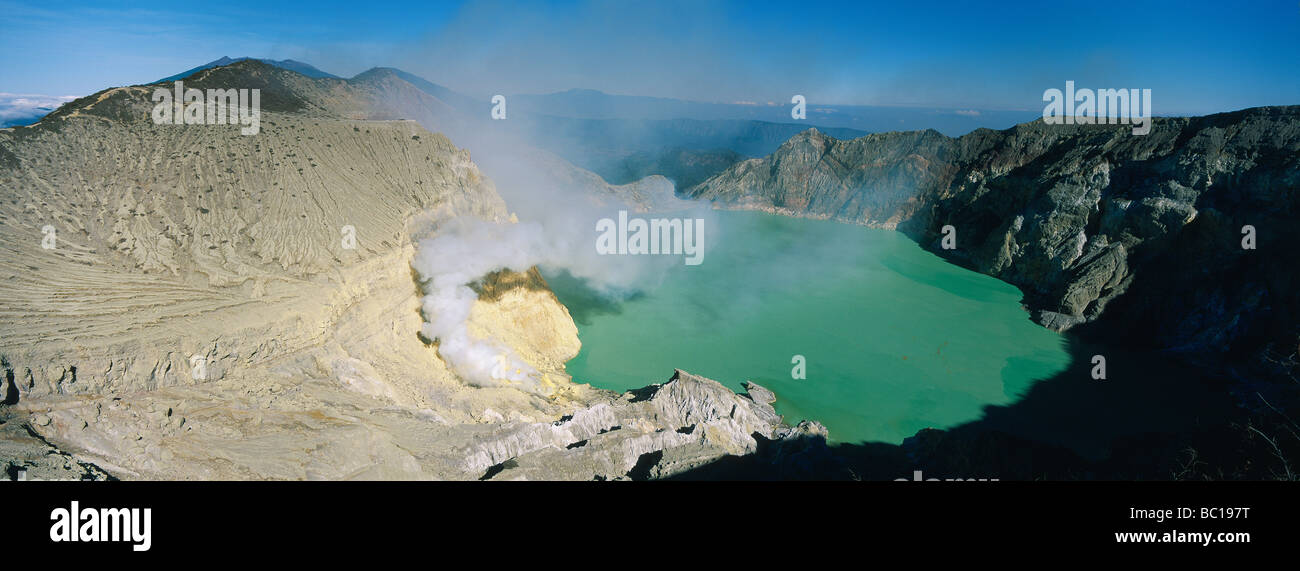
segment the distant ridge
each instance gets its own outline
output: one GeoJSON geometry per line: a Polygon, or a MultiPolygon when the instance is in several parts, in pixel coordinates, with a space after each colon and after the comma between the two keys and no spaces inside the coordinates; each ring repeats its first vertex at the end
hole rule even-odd
{"type": "Polygon", "coordinates": [[[320,70],[309,64],[290,59],[280,60],[275,60],[263,58],[251,58],[247,57],[233,58],[224,56],[216,60],[171,76],[156,81],[153,83],[169,82],[184,79],[202,70],[228,65],[240,61],[255,59],[270,65],[299,73],[310,78],[327,78],[342,79],[337,76],[320,70]]]}
{"type": "Polygon", "coordinates": [[[445,87],[431,82],[417,75],[394,68],[379,67],[371,69],[366,73],[388,71],[399,78],[413,85],[424,92],[445,102],[463,111],[470,112],[486,111],[489,107],[488,99],[476,99],[445,87]]]}

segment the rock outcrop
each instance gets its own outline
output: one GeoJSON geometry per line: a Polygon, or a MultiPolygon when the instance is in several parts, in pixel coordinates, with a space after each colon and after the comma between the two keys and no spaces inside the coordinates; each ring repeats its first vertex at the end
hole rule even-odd
{"type": "Polygon", "coordinates": [[[749,396],[739,395],[717,382],[678,370],[667,382],[638,389],[578,411],[555,422],[501,426],[497,437],[482,445],[475,446],[466,457],[468,471],[487,469],[484,479],[592,479],[603,480],[664,478],[706,465],[726,456],[743,456],[757,452],[760,439],[770,439],[789,433],[769,401],[752,396],[771,393],[751,383],[749,396]]]}
{"type": "Polygon", "coordinates": [[[768,157],[742,161],[720,174],[684,191],[687,197],[710,200],[725,207],[768,211],[782,214],[866,224],[892,228],[915,213],[921,190],[951,176],[956,169],[952,161],[954,140],[935,131],[902,132],[870,135],[856,139],[840,141],[813,128],[792,137],[768,157]]]}

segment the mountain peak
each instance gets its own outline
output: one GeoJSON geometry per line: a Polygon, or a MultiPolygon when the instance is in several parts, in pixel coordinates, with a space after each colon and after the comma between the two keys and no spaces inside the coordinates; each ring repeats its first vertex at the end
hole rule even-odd
{"type": "Polygon", "coordinates": [[[830,145],[838,141],[815,127],[811,127],[796,134],[781,145],[780,149],[788,152],[790,149],[811,144],[812,145],[823,151],[830,145]]]}
{"type": "Polygon", "coordinates": [[[400,77],[399,70],[389,67],[373,67],[353,76],[350,81],[359,81],[379,79],[393,77],[400,77]]]}
{"type": "Polygon", "coordinates": [[[185,71],[178,74],[163,78],[152,83],[170,82],[185,79],[203,70],[229,65],[243,61],[258,61],[276,67],[298,73],[311,78],[329,78],[340,79],[339,77],[321,70],[309,64],[292,59],[276,60],[265,58],[258,58],[246,57],[232,58],[228,56],[223,56],[215,60],[185,71]]]}

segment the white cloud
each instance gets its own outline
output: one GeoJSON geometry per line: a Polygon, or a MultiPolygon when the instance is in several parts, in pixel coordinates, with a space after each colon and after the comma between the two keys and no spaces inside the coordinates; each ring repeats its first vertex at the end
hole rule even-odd
{"type": "Polygon", "coordinates": [[[0,127],[26,124],[37,120],[67,102],[74,100],[77,96],[55,96],[35,94],[20,94],[0,92],[0,127]]]}

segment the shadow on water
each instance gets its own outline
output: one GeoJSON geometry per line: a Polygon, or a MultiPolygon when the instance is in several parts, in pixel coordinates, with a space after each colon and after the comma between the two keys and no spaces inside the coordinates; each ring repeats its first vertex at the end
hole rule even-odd
{"type": "MultiPolygon", "coordinates": [[[[1100,321],[1077,326],[1061,338],[1070,363],[1064,370],[1015,389],[1022,396],[1009,405],[983,407],[980,418],[954,426],[922,430],[900,444],[876,442],[833,444],[813,435],[785,442],[759,438],[759,452],[741,457],[731,456],[677,475],[671,479],[749,480],[879,480],[912,479],[918,471],[926,479],[1075,480],[1275,479],[1282,465],[1265,439],[1247,434],[1257,426],[1258,412],[1238,408],[1232,392],[1240,390],[1240,361],[1158,349],[1188,336],[1176,327],[1199,329],[1225,322],[1253,324],[1254,330],[1289,332],[1298,313],[1292,265],[1264,256],[1239,262],[1199,259],[1208,248],[1196,245],[1215,228],[1186,233],[1169,258],[1146,262],[1148,270],[1138,275],[1126,294],[1113,301],[1100,321]],[[1243,300],[1262,290],[1263,302],[1225,306],[1214,299],[1243,300]],[[1105,358],[1105,379],[1093,378],[1094,356],[1105,358]],[[1179,273],[1184,268],[1222,268],[1218,272],[1179,273]],[[1221,363],[1198,368],[1194,362],[1221,363]]],[[[621,313],[619,304],[588,289],[572,276],[559,276],[551,281],[561,298],[581,300],[568,305],[576,321],[585,325],[594,315],[621,313]]],[[[1247,335],[1245,348],[1229,347],[1228,356],[1249,357],[1258,345],[1247,335]]],[[[930,243],[923,231],[909,234],[920,244],[930,243]]],[[[1293,442],[1285,452],[1293,458],[1300,453],[1293,442]]],[[[1036,305],[1035,299],[1021,299],[1022,305],[1036,305]]],[[[1204,352],[1222,349],[1209,342],[1204,352]]],[[[950,262],[961,266],[963,261],[941,255],[950,262]]],[[[1282,439],[1284,426],[1271,433],[1282,439]]]]}
{"type": "MultiPolygon", "coordinates": [[[[909,479],[917,469],[927,478],[1072,479],[1296,479],[1295,458],[1300,457],[1300,387],[1300,325],[1300,272],[1296,271],[1294,245],[1300,242],[1294,176],[1294,151],[1288,148],[1261,152],[1257,166],[1218,181],[1195,198],[1196,217],[1175,233],[1151,235],[1126,261],[1134,279],[1124,294],[1110,301],[1101,320],[1072,329],[1065,337],[1071,364],[1065,370],[1031,385],[1013,405],[985,407],[980,418],[945,430],[923,430],[899,446],[879,442],[824,447],[835,462],[791,466],[771,459],[781,446],[766,442],[767,454],[728,458],[679,476],[685,479],[768,479],[909,479]],[[1241,238],[1246,225],[1262,229],[1257,246],[1246,248],[1241,238]],[[1106,357],[1106,380],[1092,379],[1093,355],[1106,357]]],[[[961,229],[962,235],[1001,239],[1012,223],[1007,213],[1041,213],[1052,204],[1045,181],[1061,180],[1055,172],[1079,146],[1060,143],[1010,172],[989,179],[987,191],[953,197],[900,223],[897,229],[928,250],[957,265],[977,270],[974,260],[960,249],[945,253],[937,244],[944,224],[961,229]]],[[[1165,197],[1176,185],[1159,183],[1181,177],[1167,159],[1119,160],[1114,160],[1103,196],[1134,200],[1165,197]]],[[[1044,291],[1025,291],[1027,306],[1053,307],[1061,298],[1043,282],[1044,291]]],[[[1238,116],[1228,114],[1190,120],[1205,126],[1236,120],[1238,116]]],[[[1085,222],[1088,236],[1097,235],[1103,219],[1094,213],[1085,222]]],[[[1180,150],[1200,129],[1184,129],[1172,146],[1180,150]]]]}
{"type": "Polygon", "coordinates": [[[622,298],[616,298],[592,288],[584,279],[576,277],[566,270],[560,270],[556,272],[548,272],[545,279],[556,296],[564,302],[576,324],[585,326],[590,325],[594,317],[602,315],[617,315],[623,313],[622,304],[628,301],[633,301],[644,297],[644,293],[636,292],[622,298]]]}
{"type": "Polygon", "coordinates": [[[1068,369],[1032,384],[1017,402],[1004,406],[986,406],[980,419],[943,430],[925,429],[898,445],[878,442],[835,444],[798,443],[801,455],[788,454],[788,444],[761,440],[759,453],[743,457],[732,456],[673,477],[685,480],[854,480],[913,479],[918,470],[923,478],[1025,480],[1092,479],[1111,480],[1176,479],[1189,476],[1188,471],[1234,445],[1224,430],[1237,413],[1227,393],[1227,380],[1190,366],[1165,353],[1120,350],[1100,344],[1095,330],[1083,325],[1064,337],[1072,360],[1068,369]],[[1105,357],[1106,379],[1093,379],[1094,355],[1105,357]]]}

